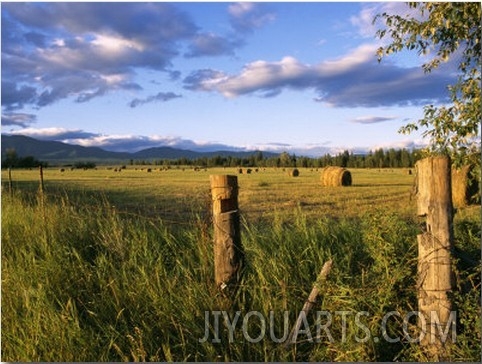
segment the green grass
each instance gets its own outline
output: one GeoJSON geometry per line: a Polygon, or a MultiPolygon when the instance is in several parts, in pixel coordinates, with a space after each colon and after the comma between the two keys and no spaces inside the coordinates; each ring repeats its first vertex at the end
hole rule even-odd
{"type": "MultiPolygon", "coordinates": [[[[209,174],[234,172],[219,170],[205,172],[175,170],[165,171],[68,171],[46,170],[45,175],[46,196],[43,204],[37,197],[37,171],[13,171],[15,191],[11,197],[3,187],[2,200],[2,361],[405,361],[424,360],[417,343],[401,342],[392,344],[372,337],[382,337],[380,322],[387,312],[396,311],[402,314],[416,309],[416,270],[418,221],[414,216],[414,201],[410,199],[413,178],[402,171],[353,170],[354,187],[336,189],[319,187],[317,171],[301,170],[300,177],[293,178],[277,169],[239,176],[242,217],[242,240],[246,255],[245,271],[234,302],[227,301],[213,286],[212,232],[210,220],[209,174]],[[234,341],[230,343],[228,330],[221,324],[220,343],[198,341],[204,337],[204,311],[225,310],[231,314],[257,311],[267,318],[271,310],[277,314],[276,337],[282,337],[282,312],[288,310],[291,328],[322,266],[329,259],[333,260],[332,272],[321,288],[321,296],[313,310],[333,313],[331,331],[334,341],[323,335],[320,342],[309,342],[300,334],[300,342],[286,349],[266,337],[258,343],[249,343],[240,329],[234,332],[234,341]],[[350,319],[344,333],[337,311],[347,311],[352,318],[359,310],[368,312],[363,321],[373,335],[361,344],[355,339],[364,335],[350,319]]],[[[458,337],[452,360],[475,361],[480,360],[480,219],[478,208],[468,208],[456,214],[455,228],[459,258],[456,264],[457,289],[453,298],[458,311],[458,337]]],[[[390,336],[401,335],[401,320],[390,320],[389,327],[390,336]]],[[[249,328],[252,338],[260,332],[259,322],[252,319],[249,328]]],[[[313,312],[308,322],[316,322],[313,312]]]]}

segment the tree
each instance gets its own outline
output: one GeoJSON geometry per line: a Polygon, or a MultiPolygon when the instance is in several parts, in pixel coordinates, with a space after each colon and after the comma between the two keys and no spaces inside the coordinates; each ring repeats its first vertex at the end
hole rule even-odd
{"type": "Polygon", "coordinates": [[[11,150],[10,148],[6,150],[6,156],[5,160],[2,161],[2,166],[5,167],[13,167],[17,166],[18,162],[18,156],[16,150],[12,148],[11,150]]]}
{"type": "Polygon", "coordinates": [[[34,156],[19,157],[15,149],[7,149],[6,154],[6,158],[2,162],[2,168],[30,168],[37,167],[41,165],[45,167],[49,164],[48,163],[40,161],[33,157],[34,156]]]}
{"type": "Polygon", "coordinates": [[[421,67],[428,73],[450,59],[458,61],[458,78],[456,83],[448,86],[451,103],[446,106],[427,105],[424,110],[424,117],[416,123],[411,123],[400,129],[401,133],[409,133],[421,127],[426,128],[422,135],[430,140],[429,151],[449,155],[458,163],[470,160],[480,160],[480,144],[479,125],[481,118],[481,86],[481,6],[479,2],[412,2],[407,5],[415,12],[405,17],[384,13],[376,16],[374,22],[381,18],[384,19],[386,27],[377,31],[378,38],[391,37],[391,43],[387,46],[378,48],[379,62],[385,56],[405,50],[417,50],[419,54],[427,55],[435,50],[434,56],[421,67]]]}
{"type": "Polygon", "coordinates": [[[93,169],[96,167],[96,163],[94,162],[86,162],[80,161],[75,163],[74,162],[74,167],[78,169],[93,169]]]}
{"type": "Polygon", "coordinates": [[[407,168],[412,166],[412,162],[410,153],[405,149],[402,149],[401,152],[401,167],[407,168]]]}
{"type": "Polygon", "coordinates": [[[280,166],[284,167],[288,167],[291,165],[291,161],[292,159],[290,155],[286,152],[282,152],[279,157],[280,161],[280,166]]]}

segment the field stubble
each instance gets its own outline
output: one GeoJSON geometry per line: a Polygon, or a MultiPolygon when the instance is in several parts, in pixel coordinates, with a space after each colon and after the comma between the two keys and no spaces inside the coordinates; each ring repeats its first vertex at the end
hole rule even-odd
{"type": "MultiPolygon", "coordinates": [[[[204,213],[210,209],[209,174],[233,174],[238,176],[239,194],[239,206],[246,219],[255,221],[260,218],[272,216],[276,212],[295,212],[298,207],[309,217],[356,217],[370,210],[381,208],[387,211],[396,211],[408,216],[415,211],[415,200],[411,194],[415,177],[408,174],[406,169],[350,169],[354,180],[352,187],[322,187],[320,181],[320,171],[300,168],[300,177],[292,177],[282,169],[264,168],[250,174],[238,174],[235,168],[218,168],[196,171],[190,168],[162,170],[154,166],[141,168],[129,167],[120,173],[100,166],[98,170],[68,170],[61,172],[57,169],[44,169],[45,186],[49,195],[90,196],[103,196],[121,211],[151,216],[158,216],[169,221],[189,219],[193,213],[204,213]]],[[[34,170],[13,171],[14,187],[25,188],[35,191],[38,185],[38,171],[34,170]]],[[[6,175],[2,175],[4,183],[6,175]]]]}

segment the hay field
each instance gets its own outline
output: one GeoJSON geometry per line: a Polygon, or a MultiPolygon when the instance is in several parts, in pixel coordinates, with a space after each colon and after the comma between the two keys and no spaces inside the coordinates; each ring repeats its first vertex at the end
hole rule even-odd
{"type": "MultiPolygon", "coordinates": [[[[347,187],[321,187],[319,172],[301,168],[299,177],[289,177],[288,171],[269,169],[238,175],[242,241],[247,264],[233,304],[227,303],[214,286],[209,174],[238,174],[236,169],[184,170],[180,169],[160,170],[156,166],[128,167],[120,172],[102,166],[95,170],[44,169],[44,199],[38,196],[38,170],[12,170],[13,194],[9,193],[7,172],[2,170],[2,361],[11,361],[338,361],[421,361],[426,360],[417,343],[403,337],[403,316],[417,308],[416,289],[417,250],[416,239],[420,222],[415,216],[415,201],[411,194],[414,176],[403,170],[351,170],[354,185],[347,187]],[[285,348],[273,339],[282,337],[285,331],[279,319],[288,311],[289,325],[293,324],[309,293],[320,268],[329,259],[333,259],[333,267],[313,310],[334,314],[330,335],[317,336],[315,341],[302,334],[295,345],[285,348]],[[222,324],[217,339],[201,340],[205,335],[205,313],[225,311],[232,318],[238,310],[244,316],[254,311],[266,318],[274,311],[278,323],[258,342],[248,341],[263,330],[261,322],[251,319],[246,331],[241,330],[241,322],[231,335],[222,324]],[[352,318],[363,311],[364,331],[351,319],[344,328],[337,313],[343,311],[352,318]],[[394,311],[400,314],[387,321],[383,332],[381,325],[386,314],[394,311]],[[379,340],[387,333],[398,341],[379,340]]],[[[457,311],[457,342],[449,359],[456,361],[480,361],[481,344],[480,275],[480,206],[459,209],[454,224],[457,254],[454,264],[457,288],[452,295],[457,311]]],[[[315,335],[317,318],[314,313],[309,318],[309,330],[315,335]]],[[[410,323],[410,330],[416,331],[416,323],[410,323]]]]}
{"type": "MultiPolygon", "coordinates": [[[[353,185],[348,187],[323,187],[320,181],[321,170],[299,168],[301,174],[295,178],[288,174],[288,169],[260,168],[258,172],[239,174],[237,168],[212,168],[195,171],[191,168],[163,170],[156,166],[128,167],[120,172],[114,172],[115,167],[100,167],[96,170],[66,170],[62,172],[57,168],[44,168],[44,182],[47,193],[54,196],[66,194],[73,198],[77,197],[102,196],[121,211],[162,217],[167,220],[186,219],[192,213],[199,213],[209,209],[210,201],[209,174],[232,174],[238,176],[239,194],[239,206],[246,219],[257,219],[264,216],[271,216],[274,212],[295,213],[298,208],[311,217],[355,217],[371,210],[380,209],[408,214],[414,211],[414,199],[411,195],[415,176],[407,174],[408,169],[350,169],[353,179],[353,185]]],[[[14,189],[25,189],[33,191],[38,187],[39,174],[37,170],[13,170],[12,175],[14,189]]],[[[2,171],[2,180],[5,186],[7,179],[6,171],[2,171]]]]}

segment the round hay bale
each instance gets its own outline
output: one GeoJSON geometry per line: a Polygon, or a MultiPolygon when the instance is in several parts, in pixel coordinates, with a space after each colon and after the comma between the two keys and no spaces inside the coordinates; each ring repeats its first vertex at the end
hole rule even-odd
{"type": "Polygon", "coordinates": [[[299,170],[295,168],[296,169],[292,169],[289,173],[289,176],[294,177],[298,177],[299,175],[299,170]]]}
{"type": "Polygon", "coordinates": [[[451,175],[452,183],[452,199],[454,207],[462,207],[466,206],[470,204],[473,197],[477,194],[478,190],[478,184],[476,180],[472,176],[473,165],[466,165],[459,168],[452,168],[451,175]]]}
{"type": "Polygon", "coordinates": [[[322,172],[321,178],[321,182],[323,186],[352,186],[352,180],[351,173],[347,169],[340,167],[325,167],[322,172]]]}

